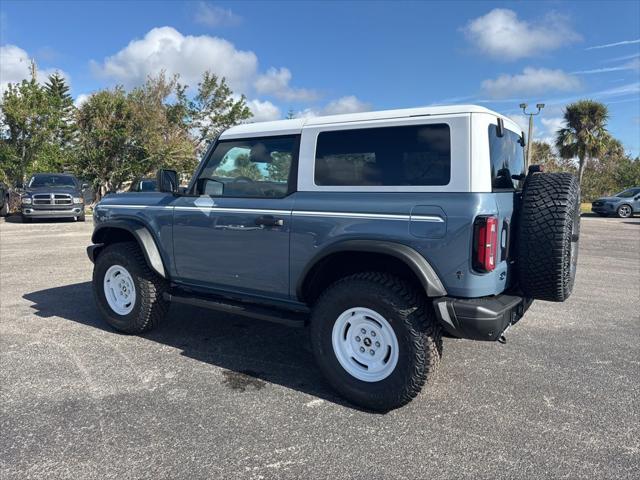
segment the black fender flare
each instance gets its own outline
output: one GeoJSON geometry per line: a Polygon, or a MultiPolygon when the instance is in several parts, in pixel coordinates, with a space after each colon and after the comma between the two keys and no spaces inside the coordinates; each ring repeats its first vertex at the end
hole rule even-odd
{"type": "Polygon", "coordinates": [[[167,272],[161,254],[154,237],[148,227],[139,222],[131,220],[114,220],[101,223],[92,234],[92,242],[95,244],[90,246],[86,249],[90,259],[94,261],[99,252],[104,246],[101,237],[108,229],[118,229],[127,231],[135,238],[141,249],[148,265],[163,278],[167,278],[167,272]]]}
{"type": "Polygon", "coordinates": [[[309,274],[323,259],[335,253],[351,251],[386,254],[394,257],[404,262],[413,272],[420,281],[428,297],[438,297],[447,295],[446,289],[435,271],[426,259],[412,247],[400,243],[377,240],[344,240],[330,245],[314,256],[304,269],[298,280],[296,288],[296,294],[298,298],[304,298],[303,290],[309,274]]]}

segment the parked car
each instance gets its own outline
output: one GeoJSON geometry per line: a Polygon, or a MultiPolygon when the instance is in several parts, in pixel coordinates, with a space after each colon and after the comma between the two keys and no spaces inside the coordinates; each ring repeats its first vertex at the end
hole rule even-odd
{"type": "Polygon", "coordinates": [[[592,211],[602,216],[616,215],[621,218],[626,218],[630,217],[635,213],[640,212],[640,187],[632,187],[610,197],[603,197],[598,199],[592,203],[592,211]]]}
{"type": "Polygon", "coordinates": [[[130,188],[130,192],[150,192],[157,191],[157,180],[154,178],[144,178],[139,181],[132,184],[130,188]]]}
{"type": "Polygon", "coordinates": [[[95,228],[87,254],[94,263],[93,290],[100,313],[113,328],[126,333],[142,333],[159,325],[171,302],[297,325],[308,324],[316,360],[333,387],[352,402],[369,409],[385,411],[408,403],[434,375],[442,352],[441,329],[462,338],[505,342],[505,331],[522,317],[534,299],[563,302],[571,295],[576,271],[579,231],[579,185],[574,175],[542,172],[536,168],[525,169],[523,132],[511,119],[478,106],[450,106],[374,112],[239,125],[226,130],[206,153],[185,192],[179,189],[176,172],[162,169],[158,175],[158,192],[117,194],[105,197],[94,210],[95,228]]]}
{"type": "Polygon", "coordinates": [[[72,218],[77,221],[85,221],[85,207],[83,195],[83,191],[88,185],[82,184],[71,174],[38,173],[32,176],[24,188],[21,198],[21,214],[24,222],[29,222],[34,218],[72,218]]]}
{"type": "Polygon", "coordinates": [[[8,215],[9,211],[10,195],[8,186],[4,183],[0,181],[0,217],[4,217],[8,215]]]}

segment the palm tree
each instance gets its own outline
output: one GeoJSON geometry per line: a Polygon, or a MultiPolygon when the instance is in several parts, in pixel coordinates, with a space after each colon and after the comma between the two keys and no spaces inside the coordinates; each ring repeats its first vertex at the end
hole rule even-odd
{"type": "Polygon", "coordinates": [[[579,158],[578,174],[579,182],[582,183],[584,169],[588,160],[599,156],[607,146],[610,137],[606,127],[608,112],[606,105],[592,100],[582,100],[567,106],[564,113],[565,128],[558,130],[556,140],[556,146],[562,158],[566,159],[579,158]]]}

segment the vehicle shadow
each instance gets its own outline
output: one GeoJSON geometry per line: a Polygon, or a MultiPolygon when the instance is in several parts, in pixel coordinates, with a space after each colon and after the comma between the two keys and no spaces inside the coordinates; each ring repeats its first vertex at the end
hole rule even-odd
{"type": "MultiPolygon", "coordinates": [[[[352,409],[363,410],[346,402],[330,387],[315,364],[308,335],[307,329],[286,327],[281,325],[184,305],[171,305],[167,320],[157,329],[140,337],[182,350],[182,355],[223,368],[224,385],[234,390],[259,389],[267,382],[284,386],[352,409]]],[[[119,335],[103,321],[93,300],[91,281],[26,293],[23,298],[34,303],[35,314],[43,318],[58,317],[119,335]]]]}

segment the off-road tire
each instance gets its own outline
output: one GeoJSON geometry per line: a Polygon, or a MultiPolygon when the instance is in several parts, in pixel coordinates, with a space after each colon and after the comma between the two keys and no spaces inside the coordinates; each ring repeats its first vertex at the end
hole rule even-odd
{"type": "Polygon", "coordinates": [[[580,191],[577,177],[567,173],[535,173],[527,177],[523,191],[521,211],[518,221],[517,256],[516,260],[519,284],[525,296],[535,299],[562,302],[570,296],[574,285],[578,253],[578,244],[580,229],[580,191]]]}
{"type": "Polygon", "coordinates": [[[167,288],[167,282],[153,271],[147,264],[143,254],[136,242],[122,242],[109,245],[97,255],[93,273],[93,287],[94,297],[99,310],[107,323],[118,331],[129,334],[137,334],[149,331],[159,325],[165,316],[168,309],[169,303],[162,297],[167,288]],[[105,274],[112,265],[120,265],[128,271],[134,281],[136,293],[135,303],[132,311],[126,315],[119,315],[111,309],[105,297],[103,282],[105,274]]]}
{"type": "Polygon", "coordinates": [[[349,401],[366,409],[385,412],[404,405],[417,396],[425,383],[435,377],[442,350],[441,328],[425,295],[411,284],[395,276],[377,272],[367,272],[352,275],[339,280],[327,288],[313,306],[310,332],[312,346],[317,363],[331,385],[349,401]],[[369,308],[381,314],[390,324],[398,340],[399,356],[397,365],[387,378],[376,382],[362,381],[349,374],[338,361],[332,345],[332,332],[334,324],[342,313],[353,307],[369,308]]]}
{"type": "Polygon", "coordinates": [[[84,222],[86,221],[86,217],[85,214],[83,214],[79,216],[78,219],[79,222],[84,222]]]}
{"type": "Polygon", "coordinates": [[[32,218],[24,215],[21,215],[22,224],[23,223],[30,223],[32,222],[32,218]]]}
{"type": "Polygon", "coordinates": [[[8,213],[9,208],[9,197],[6,197],[2,206],[1,208],[0,206],[0,217],[6,217],[8,213]]]}

